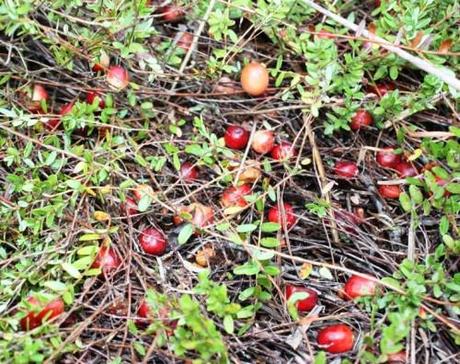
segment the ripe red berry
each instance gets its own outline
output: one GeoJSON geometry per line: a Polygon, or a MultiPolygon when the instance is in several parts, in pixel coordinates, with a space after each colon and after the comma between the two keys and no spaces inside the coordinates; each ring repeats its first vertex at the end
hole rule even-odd
{"type": "MultiPolygon", "coordinates": [[[[44,123],[44,125],[48,130],[52,131],[58,128],[61,123],[61,119],[52,119],[44,123]]],[[[73,108],[74,104],[74,102],[70,102],[62,106],[62,107],[59,114],[63,116],[71,112],[73,108]]]]}
{"type": "Polygon", "coordinates": [[[145,299],[140,301],[138,309],[137,314],[139,318],[136,322],[138,325],[143,326],[151,324],[154,321],[161,321],[168,329],[166,334],[170,335],[174,332],[173,331],[177,326],[177,320],[173,320],[169,319],[170,312],[167,306],[162,306],[153,311],[152,308],[145,299]]]}
{"type": "Polygon", "coordinates": [[[74,102],[71,102],[64,105],[63,106],[60,111],[60,115],[64,116],[65,115],[71,112],[73,108],[74,104],[74,102]]]}
{"type": "Polygon", "coordinates": [[[355,163],[347,161],[340,161],[335,164],[334,169],[335,175],[336,173],[339,177],[346,178],[351,178],[356,177],[359,171],[357,166],[355,163]]]}
{"type": "Polygon", "coordinates": [[[375,7],[380,7],[381,5],[381,0],[374,0],[375,7]]]}
{"type": "Polygon", "coordinates": [[[189,50],[192,44],[194,38],[192,33],[187,32],[183,32],[181,36],[177,42],[177,46],[182,49],[186,52],[189,50]]]}
{"type": "Polygon", "coordinates": [[[139,212],[138,207],[134,199],[127,197],[123,205],[123,209],[128,217],[129,216],[135,215],[139,212]]]}
{"type": "Polygon", "coordinates": [[[248,131],[242,127],[235,125],[230,125],[226,130],[224,137],[225,145],[229,148],[233,149],[240,150],[245,148],[248,142],[250,136],[248,131]]]}
{"type": "MultiPolygon", "coordinates": [[[[444,179],[438,176],[435,176],[435,181],[437,185],[441,187],[445,187],[448,182],[444,179]]],[[[448,197],[452,194],[447,190],[445,190],[444,195],[444,197],[448,197]]]]}
{"type": "Polygon", "coordinates": [[[270,208],[268,212],[268,220],[271,222],[280,224],[283,226],[284,222],[286,224],[286,228],[290,228],[296,223],[297,219],[295,215],[293,207],[288,203],[283,202],[283,210],[277,205],[270,208]],[[284,210],[284,213],[281,211],[284,210]]]}
{"type": "Polygon", "coordinates": [[[321,329],[319,332],[317,338],[317,342],[320,347],[330,353],[343,353],[349,351],[353,348],[354,342],[354,337],[353,332],[347,325],[343,324],[337,324],[321,329]]]}
{"type": "Polygon", "coordinates": [[[251,193],[251,186],[248,184],[244,184],[237,187],[233,186],[226,189],[222,195],[221,202],[224,207],[244,207],[248,205],[248,202],[243,198],[251,193]]]}
{"type": "Polygon", "coordinates": [[[381,185],[377,188],[381,196],[386,199],[398,199],[401,193],[401,190],[399,185],[381,185]]]}
{"type": "Polygon", "coordinates": [[[184,9],[181,7],[174,4],[170,4],[164,6],[159,9],[159,11],[161,14],[164,21],[171,23],[175,23],[180,21],[184,17],[185,13],[184,9]]]}
{"type": "Polygon", "coordinates": [[[377,153],[376,158],[377,163],[383,167],[388,168],[395,168],[397,164],[401,163],[401,159],[400,155],[394,153],[394,149],[390,147],[387,147],[377,153]]]}
{"type": "Polygon", "coordinates": [[[151,310],[149,306],[145,300],[143,298],[140,303],[138,309],[138,316],[142,317],[143,318],[147,318],[150,316],[151,310]]]}
{"type": "Polygon", "coordinates": [[[375,281],[356,275],[352,275],[344,285],[344,294],[347,299],[354,299],[358,297],[367,296],[373,296],[376,292],[377,285],[375,281]]]}
{"type": "Polygon", "coordinates": [[[271,151],[271,155],[273,159],[278,160],[283,160],[290,159],[296,157],[298,153],[294,146],[291,143],[284,141],[279,144],[274,146],[272,150],[271,151]]]}
{"type": "Polygon", "coordinates": [[[32,311],[27,313],[25,317],[20,320],[21,329],[24,331],[31,330],[41,325],[44,321],[48,321],[57,317],[61,315],[64,311],[64,302],[59,298],[53,300],[44,305],[35,297],[32,296],[27,299],[28,303],[32,306],[32,311]]]}
{"type": "Polygon", "coordinates": [[[145,253],[160,256],[166,251],[167,245],[166,239],[163,233],[155,228],[145,228],[141,233],[139,237],[139,244],[145,253]]]}
{"type": "Polygon", "coordinates": [[[438,176],[435,176],[435,180],[437,185],[443,187],[448,183],[447,181],[442,178],[438,176]]]}
{"type": "Polygon", "coordinates": [[[110,64],[110,58],[102,49],[99,57],[96,61],[92,68],[93,72],[102,72],[106,71],[110,64]]]}
{"type": "Polygon", "coordinates": [[[208,206],[198,203],[193,203],[188,206],[184,206],[179,209],[179,214],[173,217],[173,221],[175,225],[181,224],[184,220],[180,215],[185,213],[191,215],[191,219],[186,219],[195,226],[199,228],[203,228],[213,223],[214,217],[214,212],[212,208],[208,206]]]}
{"type": "Polygon", "coordinates": [[[86,96],[86,99],[87,103],[92,104],[97,97],[99,100],[99,106],[102,110],[105,106],[105,102],[104,99],[100,94],[99,92],[95,91],[89,91],[86,96]]]}
{"type": "Polygon", "coordinates": [[[285,294],[287,301],[295,293],[301,292],[303,293],[307,293],[308,297],[301,299],[296,302],[296,306],[299,312],[303,312],[312,310],[316,305],[318,301],[318,296],[317,292],[311,289],[301,286],[297,286],[288,284],[285,289],[285,294]]]}
{"type": "Polygon", "coordinates": [[[350,127],[353,131],[357,131],[363,127],[365,127],[369,126],[373,124],[373,118],[371,114],[366,110],[360,108],[352,118],[351,120],[350,127]]]}
{"type": "Polygon", "coordinates": [[[396,89],[396,85],[392,82],[383,82],[373,85],[369,85],[367,88],[368,92],[372,93],[380,97],[382,97],[390,91],[392,91],[396,89]]]}
{"type": "Polygon", "coordinates": [[[48,99],[48,94],[46,90],[43,86],[39,84],[35,84],[30,92],[30,90],[29,89],[28,94],[30,97],[28,104],[28,107],[29,111],[34,112],[46,112],[44,111],[41,105],[42,101],[46,102],[48,99]]]}
{"type": "Polygon", "coordinates": [[[56,119],[58,118],[54,119],[50,119],[44,122],[43,123],[44,127],[50,131],[53,131],[57,129],[60,125],[61,124],[60,119],[56,119]]]}
{"type": "Polygon", "coordinates": [[[268,72],[264,66],[259,63],[255,62],[251,62],[244,67],[241,73],[241,85],[245,92],[252,96],[259,96],[266,92],[269,84],[269,76],[268,72]]]}
{"type": "Polygon", "coordinates": [[[197,167],[192,164],[194,163],[186,162],[182,163],[182,164],[180,168],[179,175],[183,180],[187,182],[191,182],[197,179],[199,174],[199,171],[197,167]]]}
{"type": "Polygon", "coordinates": [[[412,164],[403,161],[396,165],[395,168],[401,178],[413,177],[418,175],[418,170],[412,164]]]}
{"type": "Polygon", "coordinates": [[[137,185],[133,192],[135,197],[137,200],[137,201],[141,200],[143,196],[147,195],[152,197],[154,196],[154,192],[152,187],[146,184],[141,184],[137,185]]]}
{"type": "MultiPolygon", "coordinates": [[[[346,211],[348,210],[339,209],[338,210],[334,210],[333,214],[339,226],[343,228],[347,232],[351,234],[357,234],[357,226],[362,223],[362,218],[356,214],[346,211]]],[[[330,225],[327,218],[328,225],[330,225]]]]}
{"type": "Polygon", "coordinates": [[[106,77],[106,79],[109,85],[116,90],[120,91],[121,90],[127,87],[129,83],[129,75],[127,70],[122,67],[118,65],[114,65],[109,68],[106,77]]]}
{"type": "Polygon", "coordinates": [[[274,136],[272,131],[266,130],[259,130],[254,133],[252,144],[252,149],[256,152],[261,154],[265,154],[269,152],[273,149],[274,143],[274,136]]]}
{"type": "Polygon", "coordinates": [[[117,269],[121,264],[121,259],[113,248],[105,246],[102,246],[99,251],[91,267],[92,268],[100,268],[103,274],[108,274],[117,269]]]}

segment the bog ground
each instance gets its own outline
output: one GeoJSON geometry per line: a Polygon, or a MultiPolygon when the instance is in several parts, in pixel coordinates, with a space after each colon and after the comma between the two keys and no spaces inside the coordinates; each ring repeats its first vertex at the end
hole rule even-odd
{"type": "Polygon", "coordinates": [[[4,0],[0,6],[0,363],[287,363],[451,363],[460,362],[460,230],[460,105],[460,3],[456,0],[312,0],[82,1],[4,0]]]}

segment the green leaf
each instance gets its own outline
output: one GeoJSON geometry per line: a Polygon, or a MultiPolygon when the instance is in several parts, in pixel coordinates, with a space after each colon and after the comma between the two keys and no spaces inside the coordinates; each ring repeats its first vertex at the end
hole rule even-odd
{"type": "Polygon", "coordinates": [[[89,241],[98,240],[102,238],[102,236],[100,234],[94,233],[83,234],[79,239],[81,241],[89,241]]]}
{"type": "Polygon", "coordinates": [[[331,272],[328,268],[325,267],[321,267],[319,270],[319,272],[320,276],[324,278],[329,280],[333,280],[333,276],[331,272]]]}
{"type": "Polygon", "coordinates": [[[76,269],[73,265],[66,262],[63,262],[61,265],[64,270],[72,277],[76,279],[80,279],[82,276],[78,269],[76,269]]]}
{"type": "Polygon", "coordinates": [[[138,354],[143,357],[145,354],[146,353],[145,348],[141,342],[135,341],[134,340],[133,345],[138,354]]]}
{"type": "Polygon", "coordinates": [[[440,234],[443,235],[447,234],[447,233],[449,229],[449,221],[447,217],[448,216],[442,216],[440,220],[439,227],[440,234]]]}
{"type": "Polygon", "coordinates": [[[178,241],[179,245],[183,245],[184,244],[187,242],[194,232],[194,226],[191,224],[186,224],[181,230],[178,236],[178,241]]]}
{"type": "Polygon", "coordinates": [[[251,261],[239,266],[235,267],[233,271],[235,275],[254,275],[258,273],[259,273],[260,269],[258,265],[254,262],[251,261]]]}
{"type": "Polygon", "coordinates": [[[73,267],[79,270],[84,270],[88,268],[92,263],[94,259],[93,258],[92,256],[85,256],[81,258],[72,263],[73,267]]]}
{"type": "Polygon", "coordinates": [[[326,353],[323,351],[319,351],[315,356],[314,360],[314,364],[327,364],[327,360],[326,353]]]}
{"type": "Polygon", "coordinates": [[[396,288],[401,288],[400,282],[397,280],[391,277],[385,277],[381,279],[381,283],[382,282],[396,288]]]}
{"type": "Polygon", "coordinates": [[[66,286],[65,284],[59,281],[46,281],[48,282],[44,282],[43,285],[44,286],[54,291],[59,292],[65,291],[67,287],[66,286]]]}
{"type": "Polygon", "coordinates": [[[272,259],[274,257],[275,253],[271,251],[263,251],[257,248],[254,248],[250,249],[252,257],[257,260],[261,261],[268,260],[272,259]]]}
{"type": "Polygon", "coordinates": [[[237,232],[242,233],[252,232],[253,231],[257,229],[257,225],[253,224],[244,224],[240,225],[236,228],[237,232]]]}
{"type": "Polygon", "coordinates": [[[269,237],[265,237],[267,238],[262,238],[260,241],[260,243],[263,247],[270,248],[278,247],[280,244],[279,240],[277,238],[269,237]]]}
{"type": "Polygon", "coordinates": [[[447,191],[448,191],[454,194],[460,194],[460,183],[448,183],[446,187],[447,191]]]}
{"type": "Polygon", "coordinates": [[[279,231],[281,227],[281,225],[277,223],[270,222],[266,222],[261,225],[261,231],[267,233],[279,231]]]}
{"type": "Polygon", "coordinates": [[[225,331],[229,334],[232,334],[234,331],[234,323],[233,319],[231,315],[226,315],[224,318],[223,323],[225,331]]]}
{"type": "Polygon", "coordinates": [[[267,265],[269,266],[265,266],[264,269],[265,273],[271,276],[278,276],[281,272],[279,268],[277,266],[273,265],[267,265]]]}
{"type": "Polygon", "coordinates": [[[97,252],[98,248],[96,245],[89,245],[91,246],[87,246],[80,248],[77,252],[77,254],[81,256],[93,255],[97,252]]]}
{"type": "Polygon", "coordinates": [[[144,212],[148,210],[151,205],[153,201],[153,197],[147,194],[144,194],[138,203],[138,209],[140,212],[144,212]]]}
{"type": "Polygon", "coordinates": [[[418,187],[414,185],[410,185],[409,187],[409,191],[412,201],[414,201],[415,204],[421,204],[423,201],[423,195],[419,188],[418,187]]]}
{"type": "Polygon", "coordinates": [[[410,198],[408,194],[405,192],[404,192],[400,194],[399,198],[402,208],[407,212],[411,211],[412,207],[412,203],[410,198]]]}

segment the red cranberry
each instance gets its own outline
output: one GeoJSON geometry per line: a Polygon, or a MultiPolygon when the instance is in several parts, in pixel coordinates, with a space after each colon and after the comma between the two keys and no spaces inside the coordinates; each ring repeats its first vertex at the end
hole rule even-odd
{"type": "Polygon", "coordinates": [[[23,331],[31,330],[41,325],[44,320],[50,320],[61,315],[64,311],[64,302],[59,298],[53,300],[43,306],[39,300],[32,296],[27,299],[28,303],[32,306],[32,312],[28,312],[26,316],[20,320],[20,324],[23,331]],[[37,312],[39,308],[42,308],[38,313],[37,312]]]}
{"type": "Polygon", "coordinates": [[[375,294],[377,285],[375,281],[356,275],[352,275],[344,285],[344,291],[346,298],[350,299],[354,299],[358,297],[367,296],[372,296],[375,294]]]}
{"type": "Polygon", "coordinates": [[[193,40],[193,34],[192,34],[188,32],[184,32],[181,36],[177,42],[177,46],[182,49],[186,52],[189,50],[192,44],[193,40]]]}
{"type": "MultiPolygon", "coordinates": [[[[60,126],[62,120],[58,119],[52,119],[44,123],[44,125],[48,130],[52,131],[56,129],[60,126]]],[[[74,102],[70,102],[62,106],[62,107],[59,114],[63,116],[71,112],[73,108],[74,104],[74,102]]]]}
{"type": "Polygon", "coordinates": [[[280,145],[275,145],[272,150],[271,153],[272,158],[276,160],[284,160],[293,158],[297,156],[297,151],[291,143],[284,141],[279,144],[280,145]]]}
{"type": "Polygon", "coordinates": [[[141,233],[139,237],[139,243],[144,252],[148,254],[157,255],[157,256],[162,255],[166,251],[167,245],[166,239],[163,233],[158,230],[154,228],[145,228],[141,233]]]}
{"type": "Polygon", "coordinates": [[[182,179],[187,182],[191,182],[197,179],[199,174],[199,172],[198,168],[191,163],[189,162],[185,162],[181,165],[180,169],[179,174],[182,179]]]}
{"type": "Polygon", "coordinates": [[[109,85],[113,88],[119,91],[127,87],[129,83],[129,76],[128,71],[121,66],[117,65],[116,65],[109,67],[106,78],[109,85]]]}
{"type": "Polygon", "coordinates": [[[274,143],[274,136],[272,131],[266,130],[259,130],[254,133],[252,144],[252,149],[256,152],[261,154],[265,154],[269,152],[273,149],[274,143]]]}
{"type": "Polygon", "coordinates": [[[123,209],[126,213],[127,216],[130,216],[138,214],[139,212],[137,204],[133,198],[127,197],[123,205],[123,209]]]}
{"type": "Polygon", "coordinates": [[[120,258],[114,249],[110,247],[102,246],[99,251],[91,267],[92,268],[100,268],[104,274],[108,274],[117,269],[121,264],[121,260],[120,258]]]}
{"type": "Polygon", "coordinates": [[[213,223],[214,219],[214,212],[212,208],[208,206],[198,203],[193,203],[188,206],[184,206],[179,209],[179,214],[173,217],[173,221],[175,225],[179,225],[183,222],[183,218],[179,215],[184,213],[191,214],[191,219],[187,220],[192,223],[192,224],[199,228],[203,228],[213,223]]]}
{"type": "Polygon", "coordinates": [[[350,127],[353,131],[357,131],[363,127],[365,127],[369,126],[373,124],[373,118],[371,114],[366,110],[362,109],[359,109],[353,117],[352,116],[350,127]]]}
{"type": "Polygon", "coordinates": [[[86,99],[87,103],[92,104],[96,98],[96,96],[99,100],[99,106],[102,110],[105,106],[105,102],[104,99],[100,94],[99,92],[95,91],[89,91],[86,96],[86,99]]]}
{"type": "Polygon", "coordinates": [[[293,207],[288,203],[283,203],[284,214],[278,205],[271,207],[268,212],[268,219],[270,222],[277,223],[283,225],[284,219],[286,224],[286,228],[290,228],[296,223],[297,219],[295,215],[293,207]]]}
{"type": "Polygon", "coordinates": [[[381,196],[386,199],[398,199],[401,193],[401,191],[400,186],[396,185],[380,185],[378,189],[381,196]]]}
{"type": "MultiPolygon", "coordinates": [[[[357,226],[361,224],[362,223],[362,219],[358,216],[355,214],[342,209],[338,209],[340,210],[335,210],[333,213],[336,220],[339,225],[343,227],[345,231],[351,234],[356,234],[357,232],[357,226]]],[[[328,219],[326,219],[326,223],[327,221],[329,226],[330,225],[328,219]]]]}
{"type": "MultiPolygon", "coordinates": [[[[438,176],[435,176],[435,181],[437,185],[441,187],[445,187],[448,182],[444,179],[438,176]]],[[[452,194],[447,190],[445,190],[444,195],[444,197],[448,197],[452,194]]]]}
{"type": "Polygon", "coordinates": [[[266,68],[261,64],[256,62],[252,62],[244,66],[241,73],[240,79],[243,90],[247,93],[252,96],[259,96],[265,93],[268,87],[269,83],[269,74],[266,68]]]}
{"type": "Polygon", "coordinates": [[[146,184],[141,184],[137,185],[133,192],[136,199],[139,201],[145,196],[149,196],[153,197],[154,196],[154,192],[152,187],[146,184]]]}
{"type": "Polygon", "coordinates": [[[103,51],[101,51],[101,54],[99,58],[92,68],[93,72],[102,72],[106,71],[110,64],[110,57],[103,51]]]}
{"type": "Polygon", "coordinates": [[[390,147],[386,147],[381,151],[378,152],[376,157],[377,163],[383,167],[388,168],[395,168],[397,164],[401,163],[401,157],[398,155],[394,153],[394,149],[390,147]]]}
{"type": "Polygon", "coordinates": [[[340,161],[335,164],[334,168],[334,172],[339,176],[343,178],[351,178],[356,177],[359,171],[357,166],[355,163],[346,161],[340,161]]]}
{"type": "Polygon", "coordinates": [[[248,205],[248,202],[243,198],[251,193],[251,187],[249,184],[246,184],[236,187],[233,186],[226,189],[222,195],[221,202],[224,207],[244,207],[248,205]]]}
{"type": "Polygon", "coordinates": [[[412,164],[405,162],[401,162],[395,166],[395,168],[398,172],[399,176],[402,178],[413,177],[418,175],[418,171],[412,164]]]}
{"type": "Polygon", "coordinates": [[[181,21],[185,14],[185,12],[183,8],[173,4],[169,4],[171,5],[166,5],[160,8],[159,11],[161,14],[164,21],[171,23],[175,23],[181,21]]]}
{"type": "Polygon", "coordinates": [[[380,82],[382,83],[378,83],[375,85],[369,85],[367,88],[368,92],[372,93],[380,97],[382,97],[389,92],[394,90],[396,89],[396,85],[392,82],[380,82]]]}
{"type": "Polygon", "coordinates": [[[227,147],[233,149],[240,150],[245,148],[248,142],[250,136],[248,131],[242,127],[234,125],[232,125],[227,128],[224,136],[224,140],[227,147]]]}
{"type": "Polygon", "coordinates": [[[48,99],[48,94],[46,90],[43,86],[39,84],[35,84],[33,87],[32,91],[28,90],[28,94],[30,97],[28,104],[28,109],[32,112],[45,112],[42,107],[41,105],[42,101],[46,102],[48,99]]]}
{"type": "Polygon", "coordinates": [[[285,293],[287,301],[293,294],[298,292],[307,293],[308,297],[297,301],[296,304],[298,311],[303,312],[312,310],[316,305],[318,301],[318,297],[317,292],[311,289],[301,286],[289,285],[286,286],[285,293]]]}
{"type": "Polygon", "coordinates": [[[177,327],[177,320],[169,320],[169,310],[166,306],[162,306],[157,309],[157,312],[154,312],[147,302],[143,299],[140,303],[138,309],[137,315],[141,318],[135,322],[139,325],[144,326],[150,324],[155,320],[161,320],[165,324],[167,328],[167,332],[168,336],[172,334],[174,329],[177,327]]]}
{"type": "Polygon", "coordinates": [[[330,353],[343,353],[349,351],[353,348],[354,342],[354,337],[353,332],[347,325],[341,324],[337,324],[321,329],[318,334],[317,339],[318,344],[325,350],[330,353]]]}

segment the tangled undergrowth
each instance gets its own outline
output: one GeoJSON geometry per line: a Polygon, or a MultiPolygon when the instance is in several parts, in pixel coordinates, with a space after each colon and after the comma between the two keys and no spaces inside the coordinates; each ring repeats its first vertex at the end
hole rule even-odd
{"type": "MultiPolygon", "coordinates": [[[[458,362],[460,299],[459,253],[460,165],[458,90],[385,49],[382,44],[344,27],[301,0],[236,0],[156,1],[4,0],[0,6],[0,363],[227,363],[381,363],[385,362],[448,363],[458,362]],[[245,91],[259,87],[251,78],[242,90],[239,73],[250,62],[262,63],[270,75],[269,86],[251,97],[245,91]],[[242,148],[223,137],[230,124],[244,127],[248,134],[242,148]],[[347,342],[329,342],[324,328],[339,327],[347,342]],[[261,155],[271,135],[280,149],[261,155]],[[353,281],[367,286],[351,293],[353,281]]],[[[316,1],[316,3],[439,68],[444,66],[454,81],[460,70],[460,6],[457,0],[316,1]]]]}

